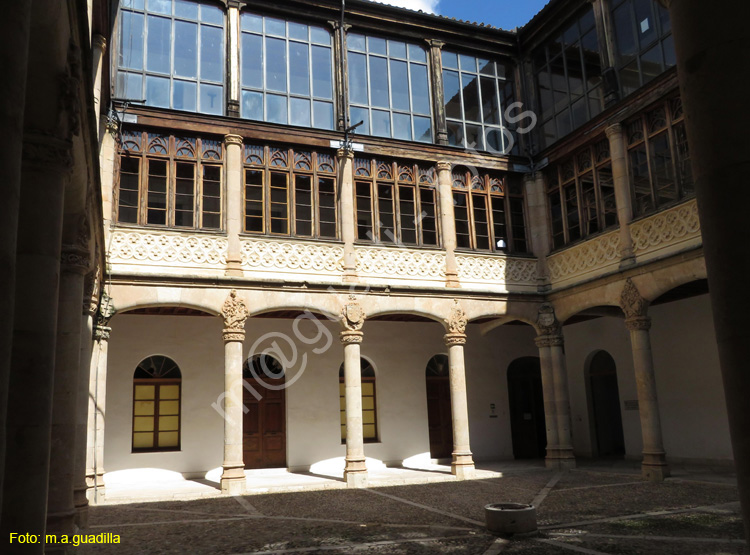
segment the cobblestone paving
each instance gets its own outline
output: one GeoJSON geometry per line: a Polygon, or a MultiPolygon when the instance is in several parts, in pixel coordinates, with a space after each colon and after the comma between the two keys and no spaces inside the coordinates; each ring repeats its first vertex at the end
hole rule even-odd
{"type": "Polygon", "coordinates": [[[121,544],[81,546],[80,554],[265,554],[348,553],[379,554],[531,555],[568,554],[717,555],[742,554],[744,538],[736,488],[725,483],[713,484],[687,480],[669,480],[660,484],[645,482],[631,472],[576,470],[560,474],[542,468],[493,479],[373,488],[369,490],[333,490],[249,495],[237,498],[224,497],[192,500],[91,507],[88,534],[111,532],[120,536],[121,544]],[[503,540],[490,535],[483,526],[483,505],[492,502],[528,502],[541,500],[538,510],[540,534],[537,538],[503,540]],[[555,484],[545,495],[539,495],[550,482],[555,484]]]}

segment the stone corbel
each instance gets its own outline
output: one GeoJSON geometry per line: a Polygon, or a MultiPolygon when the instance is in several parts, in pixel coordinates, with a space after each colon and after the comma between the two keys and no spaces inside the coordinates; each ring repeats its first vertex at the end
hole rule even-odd
{"type": "Polygon", "coordinates": [[[639,291],[629,277],[626,281],[620,297],[620,305],[625,315],[625,321],[626,327],[630,330],[648,330],[651,326],[651,320],[647,313],[649,304],[647,300],[643,298],[639,291]]]}
{"type": "Polygon", "coordinates": [[[238,297],[236,290],[232,290],[223,305],[221,312],[224,322],[223,337],[225,342],[232,341],[243,341],[245,336],[245,325],[248,315],[248,310],[245,302],[242,298],[238,297]]]}
{"type": "Polygon", "coordinates": [[[361,343],[363,338],[362,328],[366,319],[366,315],[363,309],[354,295],[349,295],[349,301],[342,307],[341,316],[341,323],[344,329],[340,334],[341,341],[345,344],[356,343],[361,343]]]}
{"type": "Polygon", "coordinates": [[[98,311],[96,317],[96,325],[94,329],[94,339],[98,341],[109,341],[111,329],[109,326],[109,322],[116,312],[116,309],[111,297],[105,292],[103,292],[99,301],[98,311]]]}
{"type": "Polygon", "coordinates": [[[466,343],[466,327],[468,323],[467,317],[458,300],[454,299],[448,318],[444,320],[448,332],[444,336],[444,341],[447,346],[462,345],[466,343]]]}

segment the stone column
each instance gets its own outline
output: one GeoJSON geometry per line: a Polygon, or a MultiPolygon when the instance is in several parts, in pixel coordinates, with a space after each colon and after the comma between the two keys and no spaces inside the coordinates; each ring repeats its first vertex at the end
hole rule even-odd
{"type": "Polygon", "coordinates": [[[240,15],[239,13],[241,5],[238,0],[229,0],[228,5],[227,51],[228,69],[229,73],[228,78],[229,86],[227,104],[227,115],[233,117],[240,117],[240,65],[239,61],[240,43],[240,15]]]}
{"type": "Polygon", "coordinates": [[[445,344],[449,349],[449,380],[451,400],[452,422],[454,445],[452,455],[451,472],[459,479],[471,479],[474,474],[474,463],[470,447],[469,421],[464,358],[464,346],[466,342],[466,331],[467,320],[464,312],[460,306],[458,300],[454,298],[454,305],[451,310],[449,317],[445,320],[448,330],[444,337],[445,344]]]}
{"type": "MultiPolygon", "coordinates": [[[[8,391],[17,392],[8,398],[6,463],[3,490],[3,518],[0,530],[3,537],[7,538],[9,533],[20,530],[33,534],[44,534],[46,523],[53,389],[60,267],[64,191],[72,164],[71,142],[48,135],[28,132],[24,136],[22,182],[20,202],[16,268],[16,288],[13,345],[8,391]]],[[[41,548],[28,547],[28,552],[41,552],[41,548]]]]}
{"type": "Polygon", "coordinates": [[[537,281],[539,290],[546,290],[549,285],[549,277],[546,258],[551,249],[549,223],[548,216],[549,210],[543,174],[539,172],[533,172],[524,176],[524,186],[529,218],[529,237],[531,241],[532,252],[537,259],[537,281]]]}
{"type": "Polygon", "coordinates": [[[613,124],[606,129],[606,134],[609,142],[616,202],[619,227],[620,243],[621,268],[634,264],[635,260],[629,225],[633,218],[631,193],[627,158],[628,156],[624,133],[621,124],[613,124]]]}
{"type": "Polygon", "coordinates": [[[243,214],[244,210],[242,185],[243,181],[243,155],[242,150],[243,138],[237,135],[225,135],[225,141],[227,156],[226,175],[227,236],[228,246],[226,275],[242,277],[240,234],[243,228],[243,214]]]}
{"type": "Polygon", "coordinates": [[[75,534],[76,528],[75,523],[74,484],[76,432],[77,424],[78,381],[80,361],[81,329],[81,306],[83,295],[84,275],[88,272],[90,263],[88,250],[89,234],[87,217],[83,218],[76,244],[63,245],[62,250],[54,379],[54,398],[52,416],[51,463],[49,477],[47,532],[59,535],[75,534]]]}
{"type": "Polygon", "coordinates": [[[96,34],[93,37],[93,80],[94,87],[93,92],[95,119],[97,132],[101,136],[100,127],[101,106],[100,104],[101,94],[102,72],[105,56],[107,41],[102,35],[96,34]]]}
{"type": "Polygon", "coordinates": [[[454,213],[452,187],[453,180],[450,163],[443,161],[437,161],[438,183],[438,194],[440,206],[440,216],[443,248],[446,250],[446,286],[452,288],[456,288],[460,287],[457,262],[455,254],[456,244],[455,217],[454,213]]]}
{"type": "Polygon", "coordinates": [[[651,320],[647,315],[648,303],[640,294],[632,281],[628,277],[621,296],[621,306],[626,316],[625,324],[630,333],[637,390],[643,442],[643,452],[642,473],[644,478],[654,481],[660,481],[669,476],[670,474],[663,445],[656,385],[649,331],[651,326],[651,320]]]}
{"type": "Polygon", "coordinates": [[[353,163],[354,153],[345,149],[339,149],[337,153],[340,174],[339,197],[339,209],[341,225],[341,234],[344,245],[344,271],[343,278],[345,282],[358,282],[356,271],[356,255],[354,244],[356,238],[354,184],[353,163]]]}
{"type": "Polygon", "coordinates": [[[432,88],[433,108],[435,127],[435,136],[437,144],[444,145],[448,145],[448,139],[445,108],[442,73],[442,47],[446,44],[442,41],[434,39],[427,40],[430,47],[429,52],[429,58],[432,80],[432,88]]]}
{"type": "Polygon", "coordinates": [[[81,328],[81,337],[78,376],[78,397],[76,407],[76,430],[74,484],[74,504],[76,512],[76,525],[80,528],[86,528],[88,523],[87,472],[87,439],[89,407],[91,403],[89,391],[89,385],[91,378],[91,366],[93,346],[93,319],[98,307],[98,292],[97,281],[99,274],[98,270],[86,275],[82,305],[81,328]]]}
{"type": "Polygon", "coordinates": [[[743,255],[750,243],[750,228],[746,223],[746,206],[750,205],[750,191],[747,186],[747,176],[750,172],[750,113],[747,102],[750,97],[750,82],[744,77],[750,73],[750,40],[747,33],[747,22],[750,18],[750,3],[727,0],[704,2],[693,0],[661,0],[669,7],[676,52],[678,73],[704,245],[704,250],[717,343],[746,535],[750,538],[750,412],[746,409],[750,394],[750,374],[747,370],[747,347],[750,343],[750,290],[747,286],[747,277],[750,273],[750,257],[743,255]]]}
{"type": "Polygon", "coordinates": [[[539,310],[537,325],[540,335],[536,338],[536,343],[540,350],[540,357],[548,444],[546,460],[547,467],[558,468],[574,468],[576,464],[572,443],[570,402],[565,355],[563,349],[564,341],[562,333],[562,327],[557,319],[552,304],[544,303],[539,310]]]}
{"type": "Polygon", "coordinates": [[[221,478],[221,491],[226,494],[237,495],[244,493],[246,486],[243,457],[243,378],[242,374],[243,358],[243,343],[245,336],[245,324],[248,314],[248,310],[244,300],[238,297],[236,290],[232,290],[221,309],[224,320],[223,338],[225,343],[225,381],[224,404],[224,448],[223,471],[221,478]]]}
{"type": "Polygon", "coordinates": [[[345,407],[346,411],[346,451],[344,476],[348,487],[359,488],[367,487],[368,479],[364,449],[363,430],[360,345],[363,338],[362,326],[365,320],[365,314],[354,296],[350,294],[348,303],[342,308],[341,319],[344,329],[340,335],[344,350],[345,407]]]}
{"type": "Polygon", "coordinates": [[[116,312],[114,303],[107,293],[102,293],[99,300],[95,326],[93,334],[94,346],[90,364],[87,446],[86,471],[87,499],[93,504],[98,504],[105,499],[105,485],[103,477],[105,473],[104,460],[107,367],[108,357],[108,344],[111,332],[109,322],[116,312]]]}
{"type": "MultiPolygon", "coordinates": [[[[3,130],[4,145],[0,152],[0,181],[3,185],[3,200],[0,204],[0,312],[3,316],[0,320],[0,453],[6,453],[6,416],[14,319],[14,304],[16,272],[16,243],[18,231],[23,129],[31,2],[15,2],[4,6],[3,16],[0,20],[0,33],[2,48],[7,54],[3,58],[3,79],[0,85],[0,126],[3,130]]],[[[2,517],[2,497],[5,457],[0,455],[0,517],[2,517]]]]}

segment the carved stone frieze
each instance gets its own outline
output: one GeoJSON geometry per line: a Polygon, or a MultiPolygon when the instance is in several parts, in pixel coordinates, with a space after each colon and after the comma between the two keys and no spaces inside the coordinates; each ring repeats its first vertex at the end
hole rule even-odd
{"type": "Polygon", "coordinates": [[[356,269],[358,275],[363,276],[421,279],[430,279],[443,280],[445,276],[446,253],[413,250],[415,249],[400,249],[369,247],[355,247],[357,264],[356,269]]]}
{"type": "Polygon", "coordinates": [[[62,245],[60,264],[61,262],[61,270],[64,272],[68,272],[84,274],[88,272],[90,265],[90,259],[88,251],[77,245],[66,245],[62,245]]]}
{"type": "Polygon", "coordinates": [[[225,268],[228,242],[225,238],[202,235],[195,235],[171,233],[141,232],[116,230],[112,233],[110,259],[113,264],[130,262],[167,264],[177,266],[194,266],[221,269],[225,268]]]}
{"type": "Polygon", "coordinates": [[[222,306],[221,314],[224,319],[224,324],[223,335],[225,341],[243,341],[245,336],[245,325],[248,315],[248,310],[245,301],[239,297],[236,290],[232,290],[222,306]]]}
{"type": "Polygon", "coordinates": [[[635,285],[629,277],[626,281],[620,297],[620,305],[625,315],[626,319],[637,318],[642,318],[647,316],[648,302],[643,298],[635,285]]]}
{"type": "Polygon", "coordinates": [[[291,272],[297,272],[320,273],[338,277],[343,270],[343,261],[344,251],[342,246],[284,241],[262,240],[247,239],[242,241],[241,252],[242,265],[244,269],[264,271],[287,270],[291,272]]]}
{"type": "Polygon", "coordinates": [[[536,337],[534,341],[537,347],[540,348],[556,346],[562,346],[564,343],[564,339],[562,335],[558,334],[559,335],[541,335],[536,337]]]}
{"type": "Polygon", "coordinates": [[[536,260],[532,259],[504,257],[495,255],[491,256],[475,255],[455,255],[458,267],[458,276],[461,281],[469,281],[490,282],[494,284],[501,284],[505,283],[518,284],[536,285],[536,260]]]}
{"type": "Polygon", "coordinates": [[[41,171],[50,171],[67,172],[71,170],[73,166],[72,141],[60,138],[48,133],[40,131],[25,131],[23,140],[22,155],[23,164],[30,168],[41,171]]]}
{"type": "Polygon", "coordinates": [[[642,256],[648,252],[664,248],[694,238],[700,238],[700,222],[698,213],[697,200],[692,200],[631,224],[630,231],[632,237],[634,253],[638,256],[642,256]]]}
{"type": "Polygon", "coordinates": [[[578,276],[589,275],[599,269],[603,270],[610,265],[619,263],[620,255],[620,238],[619,231],[613,231],[551,255],[546,259],[551,281],[560,281],[578,276]]]}

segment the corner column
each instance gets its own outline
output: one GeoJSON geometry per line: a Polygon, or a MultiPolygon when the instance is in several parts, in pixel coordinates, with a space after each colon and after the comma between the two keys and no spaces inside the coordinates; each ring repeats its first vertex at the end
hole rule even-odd
{"type": "Polygon", "coordinates": [[[227,236],[228,241],[226,275],[239,277],[243,275],[241,263],[241,247],[240,234],[242,229],[243,211],[242,176],[243,166],[242,153],[243,137],[236,135],[225,135],[225,141],[227,156],[226,176],[227,236]]]}
{"type": "Polygon", "coordinates": [[[105,421],[106,411],[106,391],[108,352],[108,343],[110,338],[111,330],[109,323],[116,311],[113,301],[107,293],[102,293],[99,299],[95,325],[93,333],[94,345],[90,363],[89,385],[88,420],[86,470],[87,499],[93,504],[97,504],[105,500],[104,463],[105,421]]]}
{"type": "Polygon", "coordinates": [[[343,307],[341,316],[344,329],[340,334],[341,341],[344,347],[344,365],[346,428],[346,451],[344,477],[348,487],[359,488],[367,487],[368,481],[368,476],[364,451],[362,405],[360,346],[363,338],[362,326],[365,320],[365,313],[354,296],[350,294],[348,303],[343,307]]]}
{"type": "Polygon", "coordinates": [[[446,253],[446,287],[452,288],[456,288],[460,287],[458,272],[458,268],[455,251],[457,245],[452,190],[452,167],[449,162],[441,161],[437,161],[438,183],[438,194],[440,206],[440,215],[443,247],[446,253]]]}
{"type": "Polygon", "coordinates": [[[445,343],[449,350],[449,377],[454,445],[452,455],[451,472],[459,479],[469,479],[473,477],[475,467],[470,446],[470,436],[464,356],[464,347],[467,337],[465,332],[467,321],[465,314],[459,304],[458,300],[454,298],[454,305],[446,322],[448,331],[444,336],[445,343]]]}
{"type": "Polygon", "coordinates": [[[354,156],[353,152],[345,149],[338,149],[337,154],[340,176],[340,194],[339,207],[342,239],[344,243],[344,271],[343,278],[344,282],[354,282],[358,281],[356,270],[356,253],[354,243],[356,237],[354,187],[353,162],[354,156]]]}
{"type": "Polygon", "coordinates": [[[544,177],[542,172],[533,172],[524,176],[524,186],[528,209],[530,228],[529,232],[531,241],[532,252],[537,259],[537,285],[539,290],[545,290],[549,284],[549,279],[546,258],[550,251],[550,235],[548,219],[548,210],[547,197],[545,191],[544,177]]]}
{"type": "Polygon", "coordinates": [[[554,379],[553,365],[549,341],[549,336],[542,335],[535,338],[535,343],[539,350],[545,419],[546,439],[546,444],[545,464],[547,468],[558,468],[558,436],[557,413],[555,400],[554,379]]]}
{"type": "Polygon", "coordinates": [[[429,52],[429,60],[432,78],[433,113],[435,114],[435,132],[437,144],[444,145],[448,145],[447,123],[446,120],[442,73],[442,47],[446,44],[442,41],[431,39],[427,41],[430,47],[429,52]]]}
{"type": "Polygon", "coordinates": [[[225,381],[224,404],[224,445],[223,472],[221,478],[221,490],[224,494],[239,495],[245,492],[246,486],[243,457],[243,379],[242,374],[243,352],[243,343],[245,336],[245,324],[248,314],[245,301],[238,297],[236,290],[232,290],[221,309],[224,320],[223,338],[225,345],[225,381]]]}
{"type": "Polygon", "coordinates": [[[630,184],[628,173],[627,150],[622,125],[618,123],[610,126],[606,129],[606,135],[609,141],[610,152],[617,209],[618,223],[619,223],[621,268],[635,264],[635,259],[629,225],[633,218],[630,184]]]}
{"type": "Polygon", "coordinates": [[[621,306],[626,315],[625,324],[630,334],[639,406],[643,444],[642,476],[650,481],[661,481],[670,475],[663,443],[655,377],[649,331],[651,326],[651,319],[647,315],[647,301],[643,299],[632,281],[628,279],[621,296],[621,306]]]}

